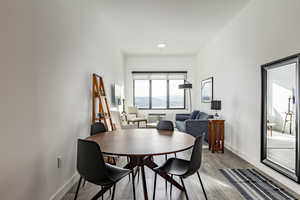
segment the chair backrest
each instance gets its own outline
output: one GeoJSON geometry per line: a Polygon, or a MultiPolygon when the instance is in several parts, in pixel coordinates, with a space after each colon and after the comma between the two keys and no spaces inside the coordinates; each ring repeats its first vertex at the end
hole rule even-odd
{"type": "Polygon", "coordinates": [[[92,182],[101,182],[101,180],[106,180],[108,176],[108,171],[107,173],[106,165],[104,161],[102,153],[99,146],[96,142],[86,140],[78,139],[77,154],[77,169],[79,173],[84,179],[89,181],[92,182]]]}
{"type": "Polygon", "coordinates": [[[138,108],[134,106],[128,106],[127,109],[128,110],[128,114],[136,114],[137,116],[138,112],[138,108]]]}
{"type": "Polygon", "coordinates": [[[174,131],[174,126],[172,121],[165,120],[161,120],[161,122],[160,120],[157,126],[157,130],[163,130],[174,131]]]}
{"type": "Polygon", "coordinates": [[[122,126],[121,115],[119,111],[111,111],[111,115],[113,122],[116,122],[114,123],[117,129],[122,129],[122,126]]]}
{"type": "Polygon", "coordinates": [[[190,161],[190,165],[188,170],[186,174],[184,176],[186,177],[191,175],[198,171],[200,169],[202,161],[202,151],[203,141],[205,134],[204,132],[203,134],[197,137],[196,138],[193,149],[190,161]]]}
{"type": "Polygon", "coordinates": [[[105,126],[102,122],[97,122],[91,125],[90,135],[94,135],[100,133],[106,132],[107,130],[105,126]]]}

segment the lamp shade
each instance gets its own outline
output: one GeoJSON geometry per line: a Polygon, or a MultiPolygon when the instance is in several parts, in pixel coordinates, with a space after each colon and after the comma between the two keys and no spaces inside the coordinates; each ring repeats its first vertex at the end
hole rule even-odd
{"type": "Polygon", "coordinates": [[[183,83],[185,84],[180,84],[179,87],[179,89],[191,89],[192,88],[192,84],[190,83],[183,83]]]}
{"type": "Polygon", "coordinates": [[[221,110],[221,100],[215,100],[211,101],[211,109],[214,110],[221,110]]]}

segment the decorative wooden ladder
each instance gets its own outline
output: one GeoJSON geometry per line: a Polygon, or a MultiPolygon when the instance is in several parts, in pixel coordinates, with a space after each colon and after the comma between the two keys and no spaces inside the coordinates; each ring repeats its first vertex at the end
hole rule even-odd
{"type": "Polygon", "coordinates": [[[92,121],[93,123],[98,122],[103,122],[106,127],[108,131],[110,131],[115,130],[115,126],[114,126],[112,121],[111,114],[104,86],[103,78],[100,76],[94,73],[93,75],[92,86],[92,93],[93,97],[92,102],[93,100],[92,117],[92,121]]]}

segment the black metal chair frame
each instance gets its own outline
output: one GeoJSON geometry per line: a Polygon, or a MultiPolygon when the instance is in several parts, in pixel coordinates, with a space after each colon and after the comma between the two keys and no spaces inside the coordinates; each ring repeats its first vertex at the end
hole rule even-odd
{"type": "MultiPolygon", "coordinates": [[[[202,158],[202,146],[204,137],[204,133],[203,135],[197,137],[194,145],[193,150],[190,161],[185,160],[176,158],[171,158],[166,161],[162,166],[155,168],[154,186],[153,191],[153,200],[155,199],[157,176],[158,172],[162,172],[163,171],[162,167],[164,166],[171,165],[172,161],[182,161],[188,163],[187,170],[182,174],[168,173],[167,171],[164,173],[170,174],[172,179],[174,177],[172,176],[177,176],[180,178],[183,189],[184,192],[187,200],[189,199],[185,185],[183,179],[188,177],[196,173],[200,182],[205,198],[207,200],[207,195],[200,175],[199,170],[201,166],[202,158]]],[[[170,190],[170,197],[172,193],[172,185],[171,183],[170,190]]]]}
{"type": "MultiPolygon", "coordinates": [[[[172,121],[166,120],[160,120],[159,123],[158,123],[156,128],[158,129],[156,130],[163,130],[174,131],[174,126],[172,121]]],[[[167,192],[167,180],[165,180],[165,189],[167,192]]],[[[167,161],[168,157],[167,153],[166,155],[165,153],[165,161],[167,161]]],[[[174,153],[175,158],[177,157],[176,153],[174,153]]]]}
{"type": "MultiPolygon", "coordinates": [[[[101,186],[100,191],[90,200],[96,200],[102,196],[102,200],[105,192],[113,187],[113,191],[111,196],[111,200],[113,200],[115,195],[115,190],[117,182],[131,173],[133,178],[134,174],[132,170],[125,171],[121,172],[124,168],[114,167],[113,168],[114,173],[122,173],[120,177],[113,178],[111,174],[107,167],[113,166],[105,163],[101,150],[98,144],[92,141],[83,140],[78,138],[77,168],[80,177],[74,198],[76,200],[78,195],[82,180],[83,179],[88,181],[94,184],[101,186]]],[[[135,194],[135,183],[136,182],[132,181],[133,192],[133,196],[134,200],[136,199],[135,194]]]]}

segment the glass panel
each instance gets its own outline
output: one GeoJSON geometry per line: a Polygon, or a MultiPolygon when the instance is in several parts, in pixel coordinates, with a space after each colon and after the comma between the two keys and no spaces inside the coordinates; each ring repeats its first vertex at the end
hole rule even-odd
{"type": "Polygon", "coordinates": [[[179,85],[184,83],[184,80],[169,80],[169,107],[172,108],[184,108],[184,89],[179,89],[179,85]]]}
{"type": "Polygon", "coordinates": [[[150,81],[148,80],[135,80],[134,83],[135,88],[134,86],[135,101],[134,99],[135,105],[139,108],[149,108],[150,102],[149,104],[149,99],[150,81]]]}
{"type": "Polygon", "coordinates": [[[268,69],[267,72],[267,142],[267,159],[279,165],[292,172],[295,172],[296,168],[296,106],[295,92],[296,90],[296,62],[291,64],[287,64],[274,68],[268,69]]]}
{"type": "Polygon", "coordinates": [[[167,81],[165,80],[152,80],[152,108],[157,109],[166,109],[167,105],[167,81]]]}

